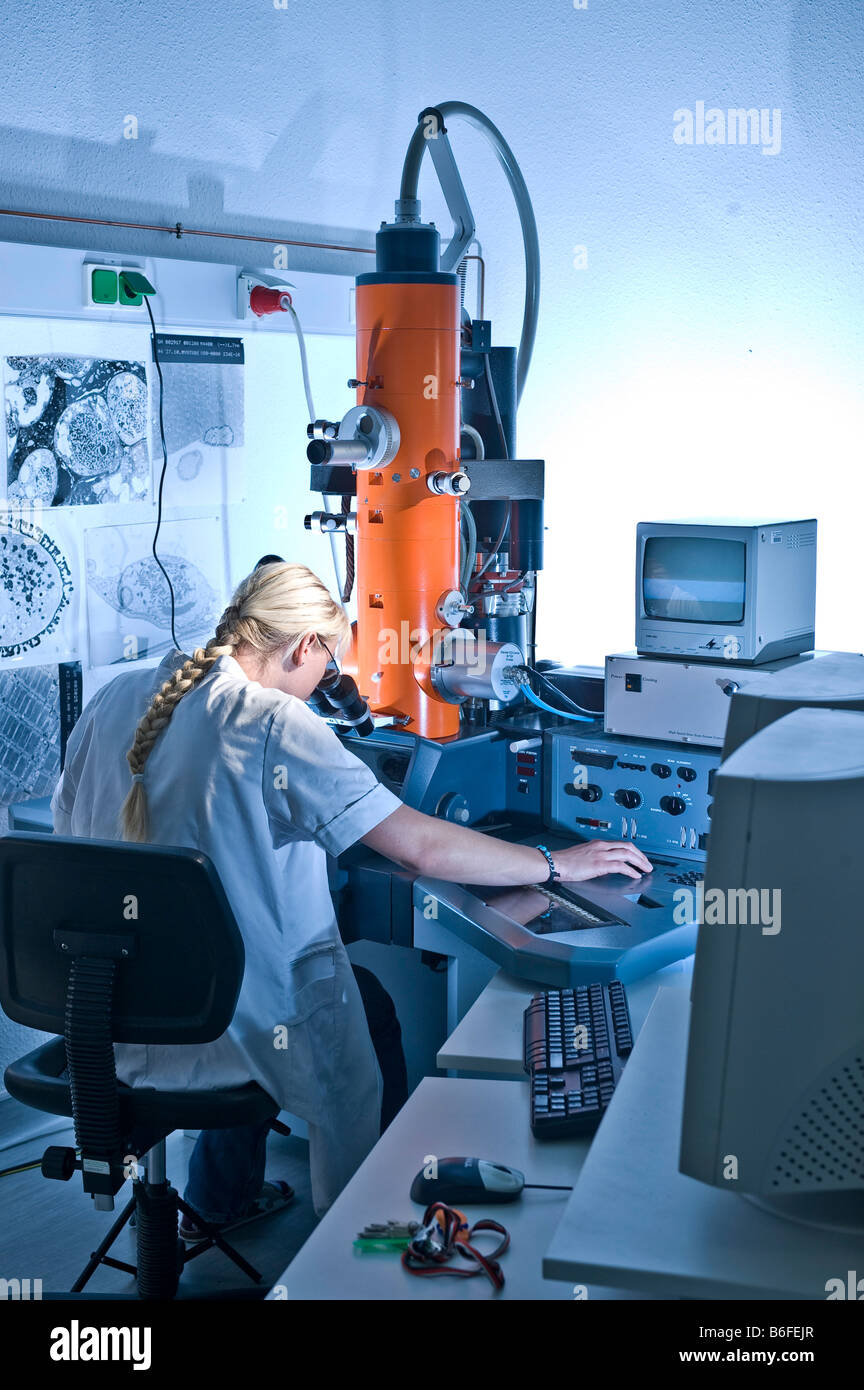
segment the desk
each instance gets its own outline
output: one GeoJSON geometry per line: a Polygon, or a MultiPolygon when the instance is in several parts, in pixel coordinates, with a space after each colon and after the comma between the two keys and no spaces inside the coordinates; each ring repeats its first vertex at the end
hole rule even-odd
{"type": "MultiPolygon", "coordinates": [[[[484,989],[437,1053],[437,1063],[442,1069],[480,1072],[528,1080],[523,1065],[523,1013],[532,995],[545,988],[499,971],[484,989]]],[[[626,986],[634,1039],[638,1034],[660,986],[679,986],[689,992],[693,959],[689,957],[626,986]]]]}
{"type": "Polygon", "coordinates": [[[407,1192],[426,1155],[474,1155],[505,1162],[523,1171],[529,1182],[573,1184],[588,1149],[588,1140],[566,1140],[544,1145],[532,1138],[528,1115],[528,1097],[524,1088],[492,1080],[425,1078],[276,1284],[268,1297],[295,1300],[382,1300],[433,1301],[509,1299],[570,1299],[572,1284],[543,1280],[542,1260],[565,1209],[568,1192],[528,1191],[513,1204],[479,1205],[465,1212],[499,1219],[511,1233],[511,1247],[501,1259],[507,1285],[497,1296],[485,1276],[469,1279],[417,1279],[404,1271],[397,1256],[356,1253],[351,1243],[367,1222],[421,1217],[422,1209],[411,1202],[407,1192]]]}
{"type": "Polygon", "coordinates": [[[861,1269],[861,1235],[820,1229],[780,1218],[740,1195],[700,1183],[678,1171],[689,1009],[687,997],[679,990],[663,990],[658,994],[638,1044],[626,1066],[543,1265],[549,1277],[588,1283],[595,1279],[655,1296],[700,1299],[826,1299],[826,1281],[861,1269]]]}

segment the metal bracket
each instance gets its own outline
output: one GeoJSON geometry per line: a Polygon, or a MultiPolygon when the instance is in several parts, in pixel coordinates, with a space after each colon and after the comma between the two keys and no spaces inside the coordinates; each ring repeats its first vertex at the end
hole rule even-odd
{"type": "Polygon", "coordinates": [[[453,235],[448,245],[441,255],[440,267],[442,272],[452,272],[456,270],[474,237],[476,228],[474,218],[441,115],[435,108],[429,108],[420,113],[419,122],[424,124],[424,133],[440,185],[454,224],[453,235]],[[429,126],[428,134],[425,128],[427,118],[429,126]]]}

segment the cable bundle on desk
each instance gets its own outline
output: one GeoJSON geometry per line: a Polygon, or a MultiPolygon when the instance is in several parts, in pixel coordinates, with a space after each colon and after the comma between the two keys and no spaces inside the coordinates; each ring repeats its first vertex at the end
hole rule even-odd
{"type": "Polygon", "coordinates": [[[469,1226],[462,1212],[436,1201],[426,1208],[421,1229],[416,1232],[402,1256],[403,1267],[410,1273],[419,1276],[450,1276],[466,1278],[485,1273],[497,1291],[502,1289],[506,1280],[497,1259],[509,1248],[510,1234],[503,1225],[490,1219],[482,1219],[469,1226]],[[496,1249],[486,1255],[481,1252],[471,1243],[476,1233],[492,1231],[503,1237],[496,1249]],[[449,1265],[455,1254],[474,1263],[470,1268],[449,1265]]]}

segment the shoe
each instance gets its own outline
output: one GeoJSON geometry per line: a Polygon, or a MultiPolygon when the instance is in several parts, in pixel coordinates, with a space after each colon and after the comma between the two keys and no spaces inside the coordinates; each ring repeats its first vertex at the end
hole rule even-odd
{"type": "MultiPolygon", "coordinates": [[[[281,1210],[293,1201],[295,1193],[288,1183],[282,1180],[271,1182],[265,1182],[258,1196],[243,1215],[215,1228],[220,1234],[224,1234],[281,1210]]],[[[179,1232],[182,1239],[188,1243],[195,1243],[210,1239],[206,1233],[198,1229],[184,1213],[180,1221],[179,1232]]]]}

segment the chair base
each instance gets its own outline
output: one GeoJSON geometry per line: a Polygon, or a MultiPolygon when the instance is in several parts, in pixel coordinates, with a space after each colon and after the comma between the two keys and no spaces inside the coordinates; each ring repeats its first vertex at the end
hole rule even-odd
{"type": "MultiPolygon", "coordinates": [[[[143,1300],[169,1300],[175,1297],[182,1270],[189,1261],[212,1248],[219,1248],[252,1282],[261,1283],[263,1276],[222,1236],[217,1228],[205,1220],[181,1198],[175,1188],[166,1180],[153,1182],[144,1177],[133,1179],[133,1196],[91,1256],[71,1288],[70,1293],[81,1293],[101,1263],[135,1276],[139,1298],[143,1300]],[[108,1253],[134,1212],[136,1217],[137,1266],[118,1260],[108,1253]],[[178,1216],[180,1212],[207,1237],[187,1249],[178,1234],[178,1216]]],[[[160,1152],[154,1168],[164,1173],[164,1140],[155,1149],[160,1152]]]]}

